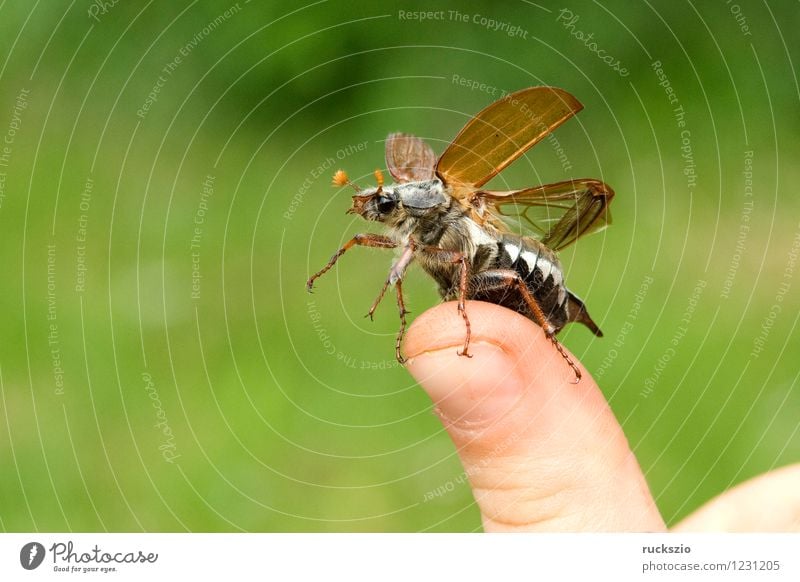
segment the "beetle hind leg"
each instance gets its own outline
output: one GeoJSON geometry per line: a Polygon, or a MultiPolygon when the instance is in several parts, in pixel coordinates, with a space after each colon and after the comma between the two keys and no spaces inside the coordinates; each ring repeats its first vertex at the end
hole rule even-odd
{"type": "Polygon", "coordinates": [[[472,291],[490,291],[506,289],[510,287],[516,288],[528,308],[531,312],[534,320],[544,331],[547,338],[552,342],[554,346],[574,372],[576,377],[575,383],[579,382],[582,376],[581,371],[556,338],[557,329],[549,320],[539,304],[527,286],[523,278],[516,271],[509,269],[495,269],[481,272],[470,281],[472,291]]]}

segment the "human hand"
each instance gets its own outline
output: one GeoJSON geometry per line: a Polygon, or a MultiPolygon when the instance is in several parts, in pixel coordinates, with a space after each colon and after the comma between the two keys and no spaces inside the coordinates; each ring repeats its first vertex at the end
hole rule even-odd
{"type": "MultiPolygon", "coordinates": [[[[469,479],[486,531],[666,531],[666,526],[656,506],[640,468],[617,421],[597,385],[579,362],[583,380],[574,385],[574,372],[537,325],[521,315],[487,302],[468,302],[467,309],[472,326],[471,359],[456,355],[463,342],[464,324],[453,303],[441,304],[418,317],[408,332],[404,349],[409,371],[432,398],[436,410],[455,445],[469,479]]],[[[800,531],[800,464],[768,473],[725,492],[676,526],[676,531],[800,531]]]]}

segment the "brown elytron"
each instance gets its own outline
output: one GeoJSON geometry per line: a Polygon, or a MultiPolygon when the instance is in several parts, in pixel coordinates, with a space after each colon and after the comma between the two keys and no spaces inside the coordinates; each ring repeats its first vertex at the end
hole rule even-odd
{"type": "MultiPolygon", "coordinates": [[[[438,160],[430,147],[419,138],[403,133],[390,134],[386,142],[386,166],[396,183],[385,186],[382,173],[376,170],[377,187],[356,190],[350,212],[387,225],[387,235],[358,234],[336,252],[327,265],[306,282],[310,292],[315,280],[330,269],[344,252],[356,245],[402,249],[368,314],[371,318],[389,286],[394,285],[402,325],[396,340],[396,356],[402,363],[401,343],[406,324],[406,311],[402,295],[402,279],[408,265],[415,261],[437,282],[442,298],[456,301],[467,330],[462,355],[469,356],[470,324],[466,309],[466,299],[489,301],[512,309],[537,322],[580,379],[580,372],[555,337],[567,322],[583,322],[596,336],[603,336],[581,301],[567,289],[556,252],[587,234],[602,229],[610,223],[609,204],[615,193],[606,183],[593,179],[577,179],[517,190],[501,191],[482,189],[483,185],[582,108],[581,104],[567,92],[553,87],[533,87],[513,93],[483,109],[462,129],[438,160]]],[[[352,184],[341,169],[334,177],[334,185],[352,184]]]]}

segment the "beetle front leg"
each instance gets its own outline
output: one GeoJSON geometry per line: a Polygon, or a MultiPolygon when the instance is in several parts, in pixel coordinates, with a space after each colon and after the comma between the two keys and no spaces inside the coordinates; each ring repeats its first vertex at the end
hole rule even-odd
{"type": "Polygon", "coordinates": [[[372,321],[374,312],[384,296],[386,291],[391,284],[399,284],[404,274],[406,269],[413,259],[413,254],[416,249],[416,245],[410,240],[406,245],[402,253],[398,259],[394,264],[378,296],[373,303],[367,315],[372,321]]]}
{"type": "Polygon", "coordinates": [[[367,315],[371,320],[378,305],[384,296],[386,291],[390,285],[395,284],[397,304],[401,325],[396,338],[396,358],[399,363],[404,364],[406,360],[403,356],[401,350],[401,346],[407,324],[406,316],[409,312],[405,308],[404,300],[402,292],[402,279],[406,269],[413,259],[415,250],[418,248],[413,241],[409,240],[400,256],[393,266],[378,296],[374,302],[367,315]]]}
{"type": "Polygon", "coordinates": [[[326,265],[318,272],[308,279],[306,285],[307,291],[311,292],[316,279],[331,269],[340,257],[348,250],[354,246],[363,246],[381,248],[396,248],[397,244],[391,239],[385,236],[368,233],[366,234],[357,234],[334,254],[326,265]]]}

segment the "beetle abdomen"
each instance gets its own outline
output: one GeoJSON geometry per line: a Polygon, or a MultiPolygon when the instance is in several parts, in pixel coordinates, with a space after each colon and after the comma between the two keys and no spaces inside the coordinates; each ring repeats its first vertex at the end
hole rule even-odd
{"type": "MultiPolygon", "coordinates": [[[[497,251],[493,262],[481,270],[513,270],[519,275],[553,327],[558,331],[569,321],[567,301],[569,295],[564,283],[560,264],[554,254],[536,241],[503,234],[496,243],[497,251]]],[[[492,302],[523,314],[530,318],[536,320],[516,286],[496,284],[486,277],[482,277],[479,272],[474,272],[469,298],[492,302]]]]}

